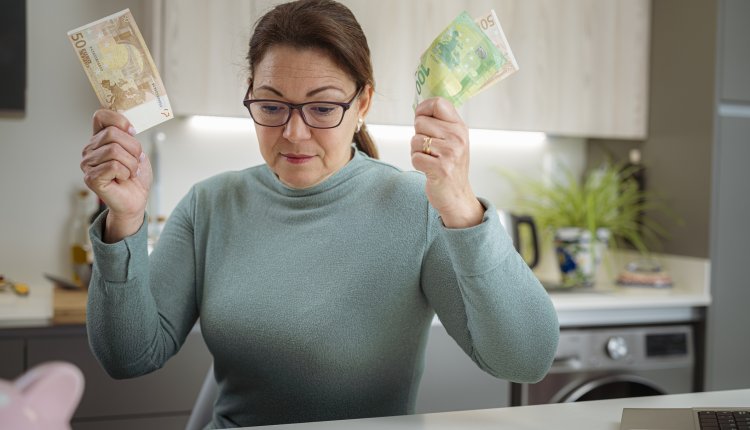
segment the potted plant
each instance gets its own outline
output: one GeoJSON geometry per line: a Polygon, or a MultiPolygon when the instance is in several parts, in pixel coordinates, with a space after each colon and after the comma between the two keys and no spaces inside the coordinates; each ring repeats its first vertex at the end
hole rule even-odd
{"type": "Polygon", "coordinates": [[[636,167],[625,168],[611,163],[606,163],[589,173],[581,181],[568,171],[561,179],[548,181],[531,181],[511,178],[517,189],[520,209],[534,217],[536,223],[544,233],[553,235],[556,253],[562,275],[563,287],[593,286],[594,277],[604,249],[611,243],[619,247],[628,243],[644,254],[649,253],[647,244],[656,243],[658,238],[665,236],[665,229],[645,214],[650,209],[664,209],[650,194],[640,189],[631,177],[636,167]]]}

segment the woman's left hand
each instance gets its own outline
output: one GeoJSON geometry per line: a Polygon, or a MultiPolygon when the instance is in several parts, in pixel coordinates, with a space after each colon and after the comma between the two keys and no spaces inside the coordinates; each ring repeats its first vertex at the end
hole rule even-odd
{"type": "Polygon", "coordinates": [[[423,101],[417,107],[415,113],[415,135],[411,141],[412,164],[416,169],[425,173],[427,179],[426,192],[429,202],[439,213],[445,226],[449,228],[464,228],[478,225],[483,218],[484,208],[474,194],[469,181],[469,144],[468,129],[453,105],[447,100],[440,98],[432,98],[423,101]]]}

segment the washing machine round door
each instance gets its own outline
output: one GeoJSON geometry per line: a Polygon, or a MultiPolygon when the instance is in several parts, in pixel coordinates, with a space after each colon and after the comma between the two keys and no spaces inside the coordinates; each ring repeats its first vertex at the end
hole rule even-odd
{"type": "Polygon", "coordinates": [[[560,398],[558,402],[565,403],[581,401],[612,399],[630,397],[635,397],[666,394],[666,391],[652,382],[644,378],[638,376],[626,374],[617,374],[591,380],[579,386],[560,398]]]}

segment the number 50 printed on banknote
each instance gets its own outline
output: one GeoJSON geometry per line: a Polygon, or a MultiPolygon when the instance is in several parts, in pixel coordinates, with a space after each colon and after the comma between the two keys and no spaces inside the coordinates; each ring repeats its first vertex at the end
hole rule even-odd
{"type": "Polygon", "coordinates": [[[68,32],[68,37],[102,106],[123,113],[131,123],[138,133],[174,117],[173,113],[161,78],[146,45],[129,9],[122,11],[68,32]]]}

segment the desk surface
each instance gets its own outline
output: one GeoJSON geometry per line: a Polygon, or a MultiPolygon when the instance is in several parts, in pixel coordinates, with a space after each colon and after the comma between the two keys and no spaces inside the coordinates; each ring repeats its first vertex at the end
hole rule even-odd
{"type": "Polygon", "coordinates": [[[571,430],[584,428],[588,430],[618,430],[623,408],[641,407],[750,407],[750,389],[683,394],[559,404],[438,413],[391,417],[272,426],[261,427],[279,430],[406,430],[446,430],[451,429],[474,430],[540,430],[544,429],[571,430]]]}

